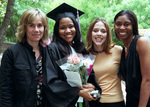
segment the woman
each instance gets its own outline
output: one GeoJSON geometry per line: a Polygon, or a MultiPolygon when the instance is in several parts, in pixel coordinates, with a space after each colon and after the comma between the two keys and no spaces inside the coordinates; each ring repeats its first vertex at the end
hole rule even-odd
{"type": "Polygon", "coordinates": [[[97,86],[95,85],[96,88],[100,87],[102,91],[100,99],[96,102],[94,101],[90,102],[90,106],[93,107],[124,107],[125,105],[123,100],[123,96],[121,86],[121,81],[117,75],[118,73],[120,61],[122,48],[119,46],[112,44],[112,39],[110,30],[109,25],[106,21],[105,19],[100,18],[96,18],[90,25],[88,30],[86,39],[87,43],[87,51],[92,54],[96,55],[96,58],[93,66],[93,70],[95,74],[95,76],[94,78],[90,77],[89,78],[89,82],[93,83],[94,84],[98,84],[97,86]]]}
{"type": "Polygon", "coordinates": [[[150,58],[150,44],[148,40],[144,37],[139,36],[138,29],[138,25],[136,16],[132,11],[128,10],[123,10],[116,14],[116,15],[114,19],[115,26],[114,24],[115,29],[115,33],[117,38],[123,41],[124,47],[122,53],[121,59],[120,70],[119,75],[120,73],[126,83],[126,90],[127,94],[126,99],[126,106],[129,107],[150,107],[150,67],[149,65],[150,61],[149,56],[150,58]]]}
{"type": "MultiPolygon", "coordinates": [[[[75,107],[76,101],[77,103],[78,96],[82,96],[83,97],[87,100],[94,100],[94,98],[88,93],[93,90],[94,90],[94,87],[89,85],[86,85],[86,87],[92,87],[90,88],[86,88],[86,89],[75,87],[71,87],[67,82],[67,81],[66,77],[64,73],[57,64],[56,61],[65,57],[73,53],[78,53],[87,54],[83,42],[80,42],[80,34],[78,26],[75,15],[77,9],[76,9],[65,3],[64,3],[59,6],[47,14],[48,17],[54,19],[56,22],[54,28],[54,32],[52,42],[49,47],[49,51],[51,59],[52,59],[51,70],[47,72],[47,77],[45,85],[48,94],[46,95],[48,96],[51,107],[75,107]]],[[[83,12],[79,11],[79,15],[80,14],[83,12]]]]}
{"type": "Polygon", "coordinates": [[[43,54],[45,49],[43,48],[41,44],[44,44],[44,40],[47,40],[49,36],[49,30],[47,16],[39,9],[32,8],[27,10],[22,14],[22,15],[20,20],[18,24],[18,27],[16,35],[19,41],[20,42],[10,47],[4,52],[1,65],[0,72],[0,98],[1,100],[0,107],[49,107],[45,105],[47,104],[45,95],[44,94],[42,82],[44,67],[45,61],[45,57],[43,54]]]}

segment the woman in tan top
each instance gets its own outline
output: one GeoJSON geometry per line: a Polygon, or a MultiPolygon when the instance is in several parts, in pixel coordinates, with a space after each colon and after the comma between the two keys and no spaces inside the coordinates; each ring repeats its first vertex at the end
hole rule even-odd
{"type": "MultiPolygon", "coordinates": [[[[89,102],[89,103],[91,107],[125,107],[124,101],[123,99],[123,95],[121,87],[121,81],[117,74],[118,74],[118,72],[120,61],[122,49],[121,46],[113,45],[112,44],[111,34],[109,26],[105,19],[100,18],[96,18],[90,25],[87,34],[87,39],[86,37],[87,43],[87,51],[92,54],[96,55],[96,58],[93,66],[93,70],[95,74],[95,79],[97,83],[101,88],[102,91],[100,99],[97,100],[99,101],[95,101],[89,102]]],[[[92,84],[93,80],[90,80],[89,79],[89,83],[91,81],[92,84]]]]}

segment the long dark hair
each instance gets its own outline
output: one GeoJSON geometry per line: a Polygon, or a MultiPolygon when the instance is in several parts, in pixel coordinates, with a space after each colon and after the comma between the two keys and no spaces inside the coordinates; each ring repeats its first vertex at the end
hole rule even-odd
{"type": "MultiPolygon", "coordinates": [[[[135,13],[130,10],[123,10],[119,12],[118,12],[115,17],[114,19],[114,23],[115,23],[117,18],[120,16],[126,15],[129,19],[131,21],[132,25],[133,29],[132,27],[133,35],[139,35],[138,30],[138,25],[137,18],[135,14],[135,13]]],[[[118,38],[117,34],[116,37],[118,38]]]]}
{"type": "MultiPolygon", "coordinates": [[[[61,51],[64,56],[66,56],[70,54],[71,54],[71,49],[68,43],[60,37],[58,27],[59,29],[59,20],[61,19],[57,20],[54,26],[54,33],[52,37],[52,42],[56,42],[56,43],[58,47],[61,51]]],[[[76,35],[73,40],[73,46],[72,46],[75,50],[77,53],[87,54],[85,47],[83,43],[83,42],[80,41],[80,34],[78,24],[76,20],[72,18],[69,18],[73,21],[76,31],[76,35]]]]}

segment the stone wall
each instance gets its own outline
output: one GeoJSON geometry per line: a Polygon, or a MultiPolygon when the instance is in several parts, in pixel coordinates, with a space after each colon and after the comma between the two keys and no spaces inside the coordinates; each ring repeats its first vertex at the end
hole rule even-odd
{"type": "Polygon", "coordinates": [[[2,50],[2,53],[0,55],[0,66],[1,64],[1,59],[4,51],[10,46],[16,44],[12,42],[4,42],[2,50]]]}
{"type": "Polygon", "coordinates": [[[16,44],[13,42],[4,42],[3,46],[2,53],[10,46],[16,44]]]}

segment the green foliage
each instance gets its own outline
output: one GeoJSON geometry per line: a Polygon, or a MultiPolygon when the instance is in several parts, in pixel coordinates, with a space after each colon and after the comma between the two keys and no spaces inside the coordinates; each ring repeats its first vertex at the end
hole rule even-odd
{"type": "Polygon", "coordinates": [[[6,11],[7,0],[0,0],[0,26],[1,26],[5,15],[6,11]]]}
{"type": "MultiPolygon", "coordinates": [[[[22,13],[26,10],[30,8],[38,8],[42,10],[43,12],[47,14],[50,11],[62,3],[65,2],[85,12],[85,14],[80,17],[80,22],[82,38],[85,44],[86,35],[88,27],[93,20],[94,19],[97,17],[101,17],[106,19],[110,25],[112,32],[113,37],[112,35],[113,42],[114,42],[119,45],[122,45],[122,42],[117,39],[116,39],[115,35],[113,31],[113,20],[115,16],[119,11],[127,9],[132,11],[136,14],[138,19],[139,29],[146,29],[150,28],[150,13],[149,15],[150,9],[150,1],[148,0],[15,0],[14,11],[14,13],[12,18],[11,23],[8,29],[6,36],[8,41],[16,41],[15,34],[17,28],[17,24],[19,20],[22,13]]],[[[0,25],[2,23],[6,9],[7,0],[0,0],[0,25]]],[[[50,19],[48,19],[49,21],[50,32],[51,34],[53,33],[54,21],[50,19]]]]}

